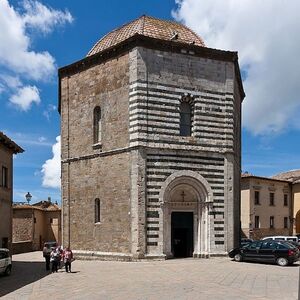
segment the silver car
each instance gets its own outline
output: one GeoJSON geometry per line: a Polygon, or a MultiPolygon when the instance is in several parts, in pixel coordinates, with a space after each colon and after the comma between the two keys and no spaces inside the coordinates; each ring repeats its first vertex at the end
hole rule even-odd
{"type": "Polygon", "coordinates": [[[0,274],[5,273],[3,274],[7,275],[7,276],[11,274],[12,266],[12,262],[10,254],[8,249],[4,248],[0,248],[0,274]]]}

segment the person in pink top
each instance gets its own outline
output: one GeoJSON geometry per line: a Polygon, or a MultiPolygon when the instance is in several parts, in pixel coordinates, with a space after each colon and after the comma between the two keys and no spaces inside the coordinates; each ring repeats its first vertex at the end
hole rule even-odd
{"type": "Polygon", "coordinates": [[[71,272],[71,263],[73,260],[73,254],[70,248],[71,247],[68,247],[64,250],[63,255],[65,267],[66,272],[71,272]]]}

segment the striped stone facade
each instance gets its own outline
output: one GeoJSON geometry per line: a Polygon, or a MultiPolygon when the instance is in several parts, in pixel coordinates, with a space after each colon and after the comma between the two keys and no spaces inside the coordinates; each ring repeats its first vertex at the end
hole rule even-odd
{"type": "Polygon", "coordinates": [[[174,256],[174,248],[177,243],[174,238],[174,213],[190,213],[192,225],[192,252],[185,256],[204,257],[224,254],[238,243],[239,236],[240,144],[241,101],[244,97],[235,53],[189,45],[169,46],[170,43],[153,40],[139,41],[137,36],[135,42],[122,49],[115,49],[109,53],[87,58],[84,63],[79,62],[60,70],[62,130],[62,180],[64,228],[64,244],[69,243],[78,254],[96,257],[122,257],[127,259],[151,257],[166,258],[174,256]],[[102,130],[103,141],[100,148],[92,142],[92,116],[88,114],[97,105],[103,109],[102,130]],[[180,101],[188,101],[192,108],[192,136],[180,136],[180,101]],[[93,200],[100,197],[101,205],[101,225],[93,223],[93,200]],[[70,121],[73,114],[83,113],[83,119],[76,119],[76,125],[70,121]],[[78,99],[74,107],[70,98],[71,93],[78,99]],[[78,190],[80,176],[85,182],[78,190]],[[111,132],[113,128],[120,132],[119,137],[111,132]],[[114,206],[115,202],[124,209],[119,210],[114,206]],[[111,236],[117,237],[112,242],[111,236]]]}

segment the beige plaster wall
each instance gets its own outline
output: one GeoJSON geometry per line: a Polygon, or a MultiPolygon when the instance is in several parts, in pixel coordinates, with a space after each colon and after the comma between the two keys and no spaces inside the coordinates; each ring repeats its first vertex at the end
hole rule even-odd
{"type": "Polygon", "coordinates": [[[2,247],[2,238],[8,238],[8,247],[11,248],[12,236],[12,207],[11,209],[12,201],[12,184],[13,186],[12,177],[13,163],[12,156],[12,152],[8,151],[4,146],[0,144],[0,247],[2,247]],[[8,168],[8,188],[2,187],[2,166],[8,168]]]}
{"type": "Polygon", "coordinates": [[[60,243],[61,245],[61,211],[49,211],[45,212],[45,241],[57,241],[59,245],[60,243]],[[52,219],[52,223],[51,224],[50,219],[52,219]]]}
{"type": "Polygon", "coordinates": [[[297,183],[292,186],[293,202],[293,218],[295,218],[294,228],[293,232],[295,233],[293,234],[300,234],[300,183],[297,183]]]}
{"type": "Polygon", "coordinates": [[[248,227],[251,222],[253,231],[252,237],[259,238],[269,235],[287,235],[291,233],[290,210],[292,203],[289,183],[272,180],[268,180],[257,178],[242,178],[244,188],[241,193],[242,201],[242,229],[246,234],[252,229],[248,227]],[[255,191],[259,191],[260,195],[260,205],[255,205],[254,203],[255,191]],[[259,216],[260,224],[260,228],[254,228],[255,222],[255,216],[259,216]],[[274,206],[270,206],[270,193],[274,193],[274,206]],[[284,194],[288,194],[288,206],[284,206],[284,194]],[[274,228],[270,228],[270,216],[274,216],[274,228]],[[288,228],[284,229],[284,217],[288,217],[288,228]],[[247,217],[248,213],[250,217],[247,217]],[[247,225],[247,220],[249,221],[247,225]]]}

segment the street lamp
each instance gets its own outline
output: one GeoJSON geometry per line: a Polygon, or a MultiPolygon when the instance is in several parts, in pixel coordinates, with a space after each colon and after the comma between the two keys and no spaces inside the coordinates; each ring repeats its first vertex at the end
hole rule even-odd
{"type": "Polygon", "coordinates": [[[28,203],[28,205],[31,200],[32,196],[29,191],[25,196],[26,199],[28,203]]]}

